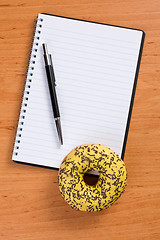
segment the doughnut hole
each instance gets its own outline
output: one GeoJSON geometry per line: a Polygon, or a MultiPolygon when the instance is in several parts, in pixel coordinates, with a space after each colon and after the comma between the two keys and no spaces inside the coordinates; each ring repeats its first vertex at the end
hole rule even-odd
{"type": "Polygon", "coordinates": [[[100,175],[99,171],[94,171],[95,172],[96,175],[93,175],[91,174],[93,171],[87,171],[84,175],[83,178],[86,184],[92,186],[96,185],[99,179],[99,175],[100,175]]]}

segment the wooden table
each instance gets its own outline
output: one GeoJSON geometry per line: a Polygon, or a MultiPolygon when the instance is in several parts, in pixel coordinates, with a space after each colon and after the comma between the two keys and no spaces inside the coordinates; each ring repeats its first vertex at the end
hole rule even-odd
{"type": "Polygon", "coordinates": [[[67,0],[11,0],[0,0],[0,81],[1,85],[0,98],[0,133],[1,139],[0,150],[1,154],[0,163],[0,240],[49,240],[54,239],[77,240],[81,239],[122,240],[147,240],[160,239],[160,136],[160,14],[160,0],[81,0],[77,1],[67,0]],[[59,192],[57,180],[58,171],[17,164],[11,161],[11,155],[20,103],[24,81],[33,28],[33,21],[39,12],[46,12],[59,15],[125,26],[142,29],[146,32],[146,36],[140,70],[126,152],[124,160],[128,170],[128,184],[125,192],[117,202],[110,208],[97,213],[91,213],[79,212],[70,208],[62,198],[59,192]]]}

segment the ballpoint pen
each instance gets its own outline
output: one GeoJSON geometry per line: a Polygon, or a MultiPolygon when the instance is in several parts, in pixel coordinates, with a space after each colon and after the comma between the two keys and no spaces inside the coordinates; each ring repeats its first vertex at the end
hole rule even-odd
{"type": "Polygon", "coordinates": [[[55,86],[56,86],[55,82],[55,78],[53,66],[52,61],[51,54],[48,53],[47,46],[44,42],[42,45],[44,54],[44,59],[46,72],[48,83],[49,89],[51,100],[52,107],[55,121],[58,135],[61,145],[63,145],[62,130],[61,131],[60,115],[59,110],[58,103],[57,99],[55,86]]]}

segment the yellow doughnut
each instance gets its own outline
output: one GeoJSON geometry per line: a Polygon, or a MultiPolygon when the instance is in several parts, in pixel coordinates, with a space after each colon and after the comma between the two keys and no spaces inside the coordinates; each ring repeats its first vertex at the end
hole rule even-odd
{"type": "Polygon", "coordinates": [[[61,164],[59,171],[58,180],[60,191],[63,197],[71,207],[77,210],[93,212],[91,211],[99,211],[110,206],[112,204],[118,199],[124,190],[126,183],[126,179],[127,175],[125,166],[123,161],[112,150],[105,146],[100,144],[90,144],[88,145],[82,145],[78,147],[71,151],[61,164]],[[91,186],[85,183],[84,178],[83,179],[85,173],[92,170],[96,170],[100,173],[98,181],[95,185],[91,186]]]}

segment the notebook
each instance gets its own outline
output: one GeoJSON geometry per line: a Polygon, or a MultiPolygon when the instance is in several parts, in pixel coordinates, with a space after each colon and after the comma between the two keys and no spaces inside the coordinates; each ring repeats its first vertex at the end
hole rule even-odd
{"type": "Polygon", "coordinates": [[[110,148],[123,159],[124,155],[135,91],[144,39],[144,32],[140,30],[81,20],[42,13],[38,15],[30,58],[21,108],[19,118],[12,159],[13,161],[55,168],[59,168],[60,165],[65,156],[74,148],[82,144],[95,143],[102,143],[110,148]],[[52,57],[56,81],[56,88],[61,117],[61,121],[64,144],[61,146],[58,140],[55,123],[52,110],[43,56],[42,43],[47,43],[48,50],[52,57]]]}

